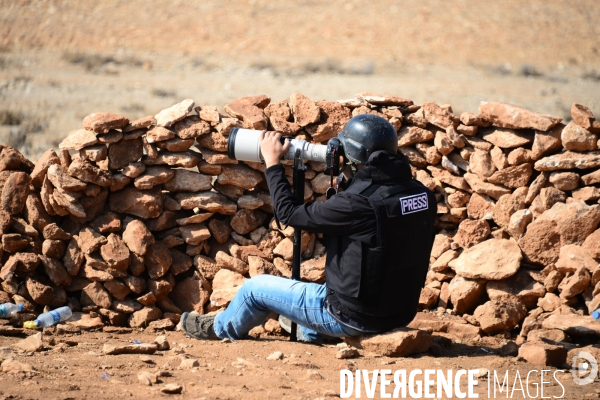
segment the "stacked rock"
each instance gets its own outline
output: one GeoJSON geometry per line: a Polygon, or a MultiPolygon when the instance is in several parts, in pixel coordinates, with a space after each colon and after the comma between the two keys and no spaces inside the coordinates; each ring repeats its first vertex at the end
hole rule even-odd
{"type": "MultiPolygon", "coordinates": [[[[350,100],[318,102],[296,92],[288,99],[273,104],[267,96],[244,97],[224,106],[228,116],[209,106],[194,107],[194,101],[188,99],[155,115],[132,121],[111,113],[92,114],[59,145],[60,156],[50,149],[34,165],[14,149],[5,146],[0,154],[2,260],[0,300],[22,303],[28,312],[13,318],[15,324],[31,318],[42,306],[55,307],[68,303],[74,310],[95,314],[98,324],[138,327],[172,328],[183,311],[211,312],[226,306],[247,277],[265,273],[290,277],[293,228],[277,229],[262,165],[228,159],[226,142],[231,128],[269,129],[317,143],[327,143],[352,116],[370,112],[388,119],[398,132],[399,150],[409,158],[415,177],[436,193],[438,203],[437,230],[428,277],[420,299],[422,309],[447,309],[489,334],[512,330],[524,320],[522,334],[550,323],[555,315],[577,317],[587,325],[590,311],[600,306],[600,229],[600,206],[595,204],[600,197],[600,155],[597,150],[600,125],[586,107],[573,105],[573,121],[565,126],[560,119],[502,103],[482,103],[478,114],[454,115],[450,107],[429,103],[419,106],[404,98],[363,93],[350,100]]],[[[302,233],[302,279],[324,283],[325,251],[320,234],[302,233]]],[[[305,201],[323,201],[331,178],[323,173],[324,163],[308,162],[305,201]]],[[[287,162],[286,173],[291,180],[291,167],[287,162]]]]}

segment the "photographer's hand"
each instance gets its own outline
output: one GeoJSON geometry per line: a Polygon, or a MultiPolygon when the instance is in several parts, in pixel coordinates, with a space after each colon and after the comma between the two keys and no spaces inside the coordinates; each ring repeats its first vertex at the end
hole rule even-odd
{"type": "Polygon", "coordinates": [[[290,146],[290,142],[286,140],[282,146],[281,141],[281,135],[279,132],[269,131],[263,131],[260,135],[260,145],[261,151],[266,167],[266,168],[278,164],[283,155],[286,153],[290,146]]]}

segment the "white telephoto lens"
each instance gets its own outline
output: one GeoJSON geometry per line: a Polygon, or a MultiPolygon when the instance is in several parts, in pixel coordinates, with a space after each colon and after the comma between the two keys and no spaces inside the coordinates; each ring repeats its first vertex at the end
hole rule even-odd
{"type": "Polygon", "coordinates": [[[301,159],[306,160],[321,162],[326,162],[326,156],[327,146],[323,145],[315,144],[311,144],[303,140],[293,139],[292,138],[291,143],[289,150],[286,153],[283,158],[289,160],[293,160],[297,149],[301,149],[301,159]]]}
{"type": "Polygon", "coordinates": [[[260,162],[263,160],[260,148],[260,140],[259,136],[262,131],[258,130],[246,129],[238,128],[235,136],[234,151],[234,155],[236,160],[256,162],[260,162]]]}

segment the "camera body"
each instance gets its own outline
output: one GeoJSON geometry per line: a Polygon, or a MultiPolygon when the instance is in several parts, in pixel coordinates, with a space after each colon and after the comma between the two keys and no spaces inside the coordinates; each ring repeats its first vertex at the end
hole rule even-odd
{"type": "MultiPolygon", "coordinates": [[[[334,176],[339,175],[340,161],[340,157],[344,156],[343,146],[341,142],[337,137],[330,139],[327,145],[317,144],[313,144],[301,139],[296,139],[289,137],[281,137],[282,145],[286,139],[290,142],[290,146],[287,152],[283,155],[282,159],[287,160],[294,160],[298,149],[300,152],[300,158],[305,161],[325,162],[327,166],[324,173],[330,173],[333,171],[334,176]]],[[[255,162],[263,162],[263,157],[260,148],[260,138],[261,130],[257,130],[238,128],[233,128],[230,132],[228,140],[228,157],[235,160],[255,162]]]]}

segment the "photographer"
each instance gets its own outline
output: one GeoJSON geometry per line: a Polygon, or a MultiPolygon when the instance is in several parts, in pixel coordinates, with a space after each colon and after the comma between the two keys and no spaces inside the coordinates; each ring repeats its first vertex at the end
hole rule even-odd
{"type": "Polygon", "coordinates": [[[244,338],[252,328],[263,323],[271,312],[280,313],[282,326],[287,330],[289,320],[298,323],[298,339],[306,341],[319,342],[323,336],[344,337],[383,332],[408,324],[416,314],[419,296],[428,268],[434,233],[433,226],[437,209],[434,195],[420,183],[412,179],[407,157],[397,153],[397,133],[387,120],[371,114],[363,114],[350,119],[339,136],[345,158],[354,173],[344,191],[321,203],[301,203],[294,197],[280,161],[290,142],[281,143],[279,132],[262,132],[260,146],[266,167],[266,176],[277,218],[284,224],[310,231],[323,233],[326,237],[326,284],[322,285],[267,275],[260,275],[246,281],[224,312],[213,317],[184,313],[181,318],[183,331],[197,339],[244,338]]]}

